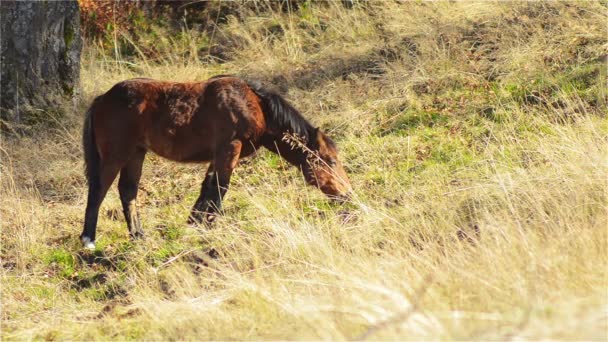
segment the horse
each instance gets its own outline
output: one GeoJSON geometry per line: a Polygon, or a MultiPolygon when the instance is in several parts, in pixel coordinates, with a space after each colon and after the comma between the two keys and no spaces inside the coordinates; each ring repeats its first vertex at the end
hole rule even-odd
{"type": "Polygon", "coordinates": [[[202,82],[177,83],[143,78],[130,79],[115,84],[110,90],[94,99],[85,116],[83,131],[83,145],[88,194],[83,231],[79,238],[86,249],[94,249],[99,208],[108,190],[119,173],[118,190],[130,237],[136,240],[144,235],[137,211],[136,201],[145,155],[149,151],[170,160],[189,163],[210,162],[199,195],[190,213],[188,224],[210,224],[221,211],[223,199],[228,189],[232,172],[240,159],[252,155],[261,146],[279,155],[290,164],[300,169],[307,183],[317,187],[330,198],[340,201],[346,201],[353,190],[338,155],[336,144],[326,134],[306,120],[297,109],[278,93],[256,82],[229,75],[219,75],[202,82]]]}

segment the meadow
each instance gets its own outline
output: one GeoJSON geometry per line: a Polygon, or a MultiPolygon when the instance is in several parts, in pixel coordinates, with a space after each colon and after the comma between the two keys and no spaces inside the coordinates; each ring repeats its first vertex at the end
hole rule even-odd
{"type": "Polygon", "coordinates": [[[226,12],[207,9],[217,25],[208,30],[184,21],[177,29],[145,22],[139,34],[124,32],[103,41],[87,40],[83,51],[80,102],[61,113],[40,110],[41,123],[19,138],[4,135],[0,149],[1,285],[1,339],[8,340],[538,340],[542,339],[607,340],[608,323],[608,210],[607,31],[608,9],[605,1],[573,2],[362,2],[348,7],[339,2],[301,2],[285,8],[264,2],[232,3],[226,12]],[[199,192],[206,165],[173,163],[148,153],[138,197],[139,210],[147,239],[135,243],[129,240],[115,183],[102,205],[96,251],[85,251],[78,241],[87,200],[81,146],[81,124],[92,99],[123,79],[141,77],[178,81],[202,81],[216,74],[235,74],[273,85],[309,119],[333,136],[356,194],[345,206],[329,202],[319,190],[306,186],[299,171],[266,150],[239,163],[224,203],[224,213],[211,229],[186,225],[187,215],[199,192]]]}

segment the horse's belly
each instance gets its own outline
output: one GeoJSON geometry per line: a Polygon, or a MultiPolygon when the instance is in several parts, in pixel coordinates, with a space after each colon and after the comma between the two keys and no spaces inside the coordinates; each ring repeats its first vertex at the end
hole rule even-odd
{"type": "Polygon", "coordinates": [[[153,139],[148,138],[144,143],[145,147],[160,156],[168,159],[180,162],[203,162],[210,161],[213,157],[213,152],[211,146],[207,146],[199,139],[184,137],[177,135],[167,135],[160,137],[156,137],[153,139]]]}

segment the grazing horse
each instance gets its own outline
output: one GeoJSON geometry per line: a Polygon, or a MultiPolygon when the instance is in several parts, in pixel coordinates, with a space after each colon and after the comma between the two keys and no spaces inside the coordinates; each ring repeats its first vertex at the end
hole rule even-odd
{"type": "Polygon", "coordinates": [[[133,239],[144,235],[136,209],[136,199],[145,155],[149,150],[165,158],[180,162],[210,162],[199,196],[189,216],[189,223],[210,223],[221,208],[221,202],[228,189],[231,175],[239,159],[250,155],[262,146],[277,154],[301,170],[307,183],[317,187],[328,196],[340,200],[346,200],[350,191],[349,181],[337,155],[336,145],[328,136],[313,126],[284,98],[254,82],[248,82],[236,77],[223,75],[214,77],[204,82],[183,83],[167,82],[139,78],[123,81],[113,86],[109,91],[95,99],[87,112],[83,132],[83,144],[87,179],[89,188],[83,233],[79,236],[85,247],[93,249],[100,205],[113,181],[119,173],[118,190],[129,232],[133,239]]]}

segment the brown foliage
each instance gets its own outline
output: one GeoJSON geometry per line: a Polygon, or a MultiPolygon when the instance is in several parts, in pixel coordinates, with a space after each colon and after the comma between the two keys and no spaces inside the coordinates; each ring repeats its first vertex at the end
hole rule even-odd
{"type": "Polygon", "coordinates": [[[81,26],[84,34],[95,37],[99,37],[109,30],[124,28],[128,28],[132,15],[141,8],[141,1],[119,1],[103,0],[99,1],[93,0],[78,0],[80,6],[81,16],[81,26]]]}

